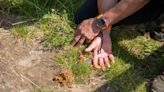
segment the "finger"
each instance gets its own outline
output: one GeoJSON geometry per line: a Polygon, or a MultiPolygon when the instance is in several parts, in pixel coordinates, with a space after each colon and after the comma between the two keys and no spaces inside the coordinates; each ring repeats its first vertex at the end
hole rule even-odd
{"type": "Polygon", "coordinates": [[[98,38],[94,38],[96,39],[92,41],[92,43],[88,46],[89,47],[84,50],[87,52],[91,51],[98,46],[100,41],[98,40],[102,40],[98,38]]]}
{"type": "Polygon", "coordinates": [[[98,69],[102,68],[98,65],[98,59],[97,50],[94,50],[93,62],[93,66],[98,69]]]}
{"type": "Polygon", "coordinates": [[[109,68],[111,67],[109,61],[108,57],[105,57],[104,60],[105,65],[109,68]]]}
{"type": "Polygon", "coordinates": [[[108,56],[112,63],[113,63],[114,65],[115,61],[113,54],[109,54],[109,56],[108,56]]]}
{"type": "Polygon", "coordinates": [[[105,70],[105,65],[103,59],[104,58],[99,58],[99,65],[101,66],[102,70],[105,70]]]}
{"type": "Polygon", "coordinates": [[[77,26],[75,33],[74,31],[74,36],[76,36],[80,34],[80,31],[77,26]]]}
{"type": "Polygon", "coordinates": [[[85,37],[82,37],[78,42],[76,46],[78,47],[82,45],[84,43],[85,39],[85,37]]]}
{"type": "Polygon", "coordinates": [[[93,42],[84,50],[87,52],[92,51],[96,46],[94,42],[93,42]]]}
{"type": "Polygon", "coordinates": [[[77,36],[78,32],[77,29],[74,33],[74,36],[77,36]]]}
{"type": "Polygon", "coordinates": [[[81,36],[79,35],[75,37],[71,42],[71,46],[73,46],[74,48],[75,45],[79,40],[81,36]]]}
{"type": "Polygon", "coordinates": [[[88,44],[90,44],[92,40],[87,39],[85,43],[88,44]]]}

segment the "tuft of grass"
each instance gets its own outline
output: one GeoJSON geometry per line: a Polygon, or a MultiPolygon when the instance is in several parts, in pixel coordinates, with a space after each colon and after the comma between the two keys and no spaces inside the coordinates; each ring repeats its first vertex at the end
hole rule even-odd
{"type": "Polygon", "coordinates": [[[75,65],[74,65],[72,69],[74,74],[77,75],[90,74],[91,70],[91,68],[89,64],[88,65],[87,61],[82,61],[82,62],[75,65]]]}
{"type": "Polygon", "coordinates": [[[27,29],[29,28],[25,25],[19,25],[17,26],[16,26],[11,30],[13,34],[19,37],[25,37],[30,33],[30,29],[27,29]]]}
{"type": "Polygon", "coordinates": [[[84,1],[82,0],[78,1],[74,0],[69,1],[63,0],[54,0],[56,1],[52,0],[1,0],[0,3],[1,8],[7,9],[12,15],[13,13],[20,16],[25,16],[35,18],[40,18],[46,14],[52,10],[50,9],[54,9],[56,13],[61,14],[66,11],[69,16],[70,19],[73,19],[73,16],[76,10],[77,10],[77,6],[81,4],[84,1]]]}
{"type": "Polygon", "coordinates": [[[131,31],[129,26],[125,26],[127,27],[122,27],[119,29],[112,31],[113,47],[113,52],[116,57],[116,64],[114,65],[108,70],[103,73],[109,81],[109,83],[118,87],[121,92],[146,92],[147,90],[147,86],[151,80],[159,74],[160,68],[161,70],[164,65],[163,61],[163,57],[157,52],[162,50],[162,45],[161,43],[149,38],[150,37],[142,36],[138,33],[135,31],[131,31]],[[155,53],[158,54],[157,59],[156,56],[153,56],[155,53]]]}
{"type": "Polygon", "coordinates": [[[119,46],[120,47],[127,50],[128,51],[136,57],[142,59],[148,56],[156,50],[162,46],[162,44],[161,43],[150,38],[148,34],[147,34],[144,36],[142,35],[138,32],[137,31],[136,26],[141,29],[144,30],[146,29],[142,28],[144,25],[145,24],[139,25],[125,26],[121,26],[116,29],[115,28],[113,33],[112,34],[113,44],[118,44],[119,46]],[[120,32],[119,34],[116,32],[115,31],[119,31],[120,32]]]}
{"type": "Polygon", "coordinates": [[[75,82],[78,83],[86,83],[90,77],[91,75],[91,70],[92,72],[91,66],[88,62],[84,60],[82,62],[79,58],[79,49],[77,48],[73,48],[67,47],[66,49],[68,50],[63,51],[56,55],[55,54],[54,62],[55,60],[55,64],[66,67],[69,71],[72,71],[75,77],[75,82]]]}
{"type": "Polygon", "coordinates": [[[27,36],[30,37],[33,35],[32,32],[35,33],[37,33],[38,31],[43,34],[43,37],[42,38],[44,46],[49,47],[61,47],[66,44],[69,45],[69,42],[72,40],[73,36],[74,27],[75,27],[74,23],[68,19],[68,17],[67,13],[65,13],[62,15],[61,16],[56,14],[52,14],[54,13],[53,12],[49,13],[43,16],[38,22],[33,25],[32,26],[36,29],[32,29],[32,27],[27,25],[19,25],[15,26],[12,30],[11,28],[13,34],[17,36],[22,38],[26,38],[27,36]]]}
{"type": "MultiPolygon", "coordinates": [[[[68,21],[68,16],[65,14],[61,15],[63,16],[56,15],[52,13],[51,13],[49,14],[48,14],[44,16],[43,17],[38,23],[38,25],[37,25],[44,33],[45,34],[43,38],[45,46],[58,47],[64,46],[63,45],[67,42],[68,44],[68,37],[69,37],[72,32],[73,34],[73,28],[68,24],[73,24],[69,19],[68,21]]],[[[73,38],[74,37],[70,38],[69,39],[69,40],[73,38]]]]}
{"type": "Polygon", "coordinates": [[[91,65],[89,65],[87,61],[82,61],[82,62],[77,64],[72,67],[72,70],[75,76],[75,81],[78,83],[87,83],[89,80],[91,76],[92,70],[91,65]]]}
{"type": "Polygon", "coordinates": [[[32,39],[34,39],[41,38],[43,34],[42,33],[40,30],[41,29],[39,29],[34,26],[29,26],[26,24],[21,24],[14,26],[11,30],[10,28],[11,33],[19,39],[22,39],[28,42],[28,41],[32,41],[32,39]]]}

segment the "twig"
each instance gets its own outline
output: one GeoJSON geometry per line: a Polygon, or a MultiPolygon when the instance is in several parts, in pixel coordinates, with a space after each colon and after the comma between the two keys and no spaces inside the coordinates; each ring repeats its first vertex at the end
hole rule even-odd
{"type": "Polygon", "coordinates": [[[12,26],[14,26],[27,23],[32,22],[38,20],[36,19],[31,19],[33,20],[28,20],[17,22],[12,24],[12,26]]]}
{"type": "Polygon", "coordinates": [[[27,77],[22,75],[21,73],[20,76],[28,81],[40,89],[41,89],[41,87],[28,78],[27,77]]]}

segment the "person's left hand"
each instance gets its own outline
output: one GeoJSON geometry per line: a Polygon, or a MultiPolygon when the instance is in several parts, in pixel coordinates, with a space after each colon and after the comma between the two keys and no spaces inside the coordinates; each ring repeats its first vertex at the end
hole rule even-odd
{"type": "Polygon", "coordinates": [[[71,46],[79,46],[82,45],[86,40],[86,43],[90,43],[99,33],[100,31],[97,27],[96,29],[95,23],[95,19],[94,18],[90,18],[90,19],[85,20],[80,24],[78,26],[75,32],[74,37],[74,38],[71,42],[71,46]]]}
{"type": "Polygon", "coordinates": [[[108,32],[104,32],[102,37],[100,36],[96,37],[92,42],[88,48],[86,48],[86,51],[92,51],[93,49],[94,53],[93,58],[93,63],[94,67],[100,69],[98,68],[102,68],[104,70],[108,67],[110,67],[111,63],[112,63],[116,62],[114,61],[114,57],[112,53],[112,46],[111,39],[108,32]]]}
{"type": "Polygon", "coordinates": [[[108,52],[104,50],[104,48],[99,49],[101,50],[94,50],[94,54],[93,63],[96,68],[100,69],[101,68],[103,70],[107,69],[105,68],[110,68],[111,66],[111,64],[115,63],[113,54],[112,53],[108,53],[108,52]]]}

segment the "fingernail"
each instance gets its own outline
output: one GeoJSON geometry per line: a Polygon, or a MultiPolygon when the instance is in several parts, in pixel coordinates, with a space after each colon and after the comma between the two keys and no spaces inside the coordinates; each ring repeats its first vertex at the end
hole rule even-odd
{"type": "Polygon", "coordinates": [[[115,63],[115,59],[113,55],[111,54],[110,53],[110,58],[113,65],[115,63]]]}
{"type": "Polygon", "coordinates": [[[98,65],[96,65],[95,68],[99,69],[102,68],[98,65]]]}
{"type": "Polygon", "coordinates": [[[74,47],[72,44],[69,46],[74,47]]]}
{"type": "Polygon", "coordinates": [[[103,68],[101,69],[104,71],[107,69],[103,68]]]}
{"type": "Polygon", "coordinates": [[[87,53],[88,49],[88,48],[86,48],[85,50],[87,53]]]}
{"type": "Polygon", "coordinates": [[[112,61],[113,65],[115,62],[114,58],[112,61]]]}
{"type": "Polygon", "coordinates": [[[109,65],[106,67],[110,68],[112,66],[109,65]]]}
{"type": "Polygon", "coordinates": [[[87,48],[84,50],[87,52],[91,51],[87,48]]]}

